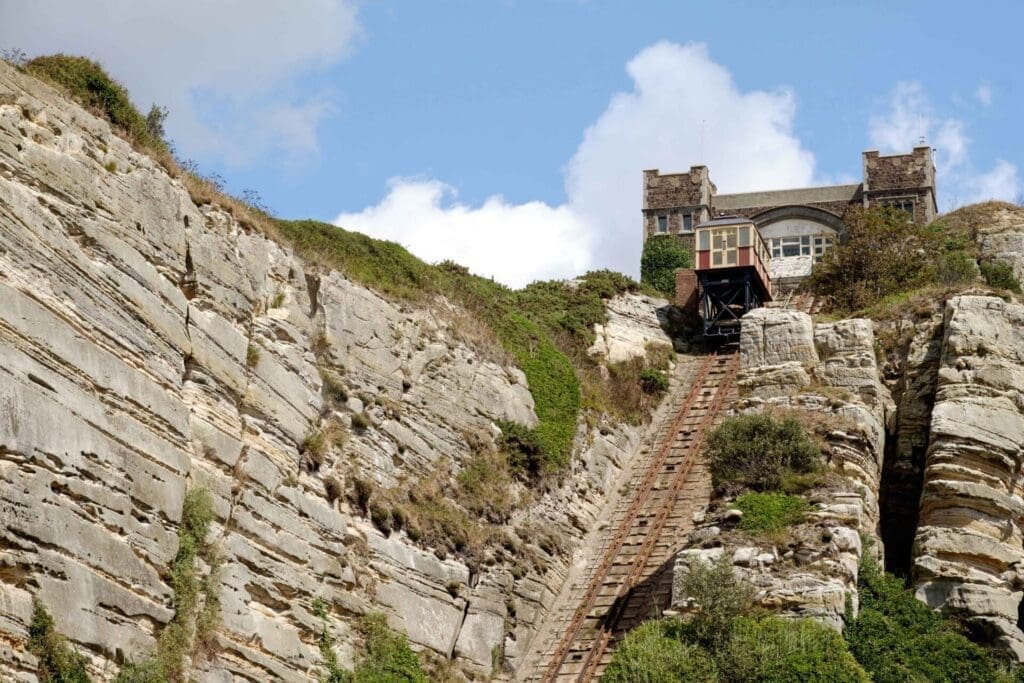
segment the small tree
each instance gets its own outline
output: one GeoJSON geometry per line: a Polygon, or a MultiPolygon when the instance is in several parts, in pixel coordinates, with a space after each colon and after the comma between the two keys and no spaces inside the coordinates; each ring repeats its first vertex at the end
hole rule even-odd
{"type": "Polygon", "coordinates": [[[712,651],[716,651],[728,641],[736,618],[748,612],[753,605],[754,591],[749,584],[738,579],[734,573],[730,556],[724,555],[711,564],[694,560],[681,583],[682,593],[696,600],[699,610],[688,625],[693,640],[712,651]]]}
{"type": "Polygon", "coordinates": [[[854,210],[846,222],[849,228],[846,239],[827,252],[820,263],[816,264],[809,282],[815,293],[829,298],[835,307],[844,310],[856,310],[871,305],[888,295],[907,290],[934,279],[935,273],[934,262],[947,248],[941,231],[914,223],[905,212],[888,207],[873,207],[866,210],[854,210]]]}
{"type": "Polygon", "coordinates": [[[677,237],[670,235],[657,235],[647,239],[644,245],[641,263],[641,282],[670,297],[675,296],[676,278],[675,272],[681,268],[689,268],[693,266],[693,256],[690,250],[686,249],[677,237]]]}

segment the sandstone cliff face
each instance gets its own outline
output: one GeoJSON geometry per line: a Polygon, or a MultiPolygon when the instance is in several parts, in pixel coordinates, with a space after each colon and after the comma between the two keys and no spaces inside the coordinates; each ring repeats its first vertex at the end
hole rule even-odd
{"type": "MultiPolygon", "coordinates": [[[[143,656],[174,612],[166,568],[175,555],[185,490],[205,486],[214,496],[216,521],[211,536],[224,560],[217,589],[222,603],[215,656],[193,663],[201,680],[308,680],[319,668],[318,636],[323,625],[312,604],[327,601],[342,662],[352,655],[351,616],[383,609],[393,627],[408,634],[414,646],[451,658],[468,672],[490,673],[495,650],[514,660],[527,644],[566,570],[566,559],[545,554],[546,572],[515,577],[501,561],[479,569],[418,547],[402,533],[385,536],[325,490],[325,480],[359,473],[383,487],[466,461],[473,434],[493,435],[496,419],[535,424],[532,399],[521,371],[491,360],[461,338],[451,303],[410,311],[334,273],[311,268],[273,241],[249,231],[217,206],[197,206],[181,184],[110,131],[107,124],[0,62],[0,679],[34,681],[35,658],[24,649],[34,596],[40,598],[55,616],[57,628],[90,657],[91,672],[102,679],[115,675],[121,660],[143,656]],[[331,419],[350,434],[345,446],[331,448],[318,468],[302,467],[301,444],[331,419]],[[321,371],[344,379],[348,404],[330,405],[323,396],[321,371]],[[363,430],[352,418],[365,413],[371,425],[363,430]]],[[[578,457],[564,483],[519,514],[519,526],[543,525],[562,534],[571,548],[596,515],[606,484],[629,459],[640,436],[637,428],[607,426],[599,433],[580,430],[578,457]]]]}
{"type": "Polygon", "coordinates": [[[1024,592],[1024,537],[1020,534],[1024,507],[1021,477],[1024,455],[1024,306],[993,297],[959,296],[947,302],[937,386],[930,427],[931,439],[927,454],[919,521],[914,548],[913,573],[918,596],[929,604],[963,616],[975,631],[1024,659],[1024,634],[1020,629],[1020,607],[1024,592]]]}
{"type": "Polygon", "coordinates": [[[806,522],[796,526],[784,546],[730,531],[737,520],[720,501],[713,503],[702,526],[691,537],[691,547],[681,552],[677,561],[673,600],[674,609],[685,611],[698,596],[685,595],[682,582],[692,563],[726,555],[731,559],[735,572],[755,587],[757,604],[784,615],[815,618],[841,629],[848,598],[856,610],[856,586],[863,536],[875,539],[878,522],[878,498],[886,425],[893,403],[881,381],[875,359],[873,331],[869,320],[847,320],[815,326],[806,313],[776,309],[758,309],[744,316],[740,347],[741,363],[739,386],[743,397],[732,408],[736,413],[781,409],[798,411],[805,421],[821,423],[826,433],[828,470],[834,474],[829,485],[804,494],[813,506],[806,522]]]}

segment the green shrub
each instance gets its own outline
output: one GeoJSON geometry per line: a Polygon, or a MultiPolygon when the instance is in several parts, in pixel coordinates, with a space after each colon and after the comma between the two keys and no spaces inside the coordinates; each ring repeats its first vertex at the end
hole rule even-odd
{"type": "Polygon", "coordinates": [[[782,493],[763,493],[751,492],[738,497],[735,507],[744,512],[739,524],[741,529],[755,533],[771,533],[779,531],[803,520],[808,509],[808,503],[801,497],[782,493]]]}
{"type": "Polygon", "coordinates": [[[937,284],[949,286],[973,282],[979,276],[979,268],[977,262],[973,256],[965,251],[957,250],[938,254],[933,273],[929,273],[929,279],[937,284]]]}
{"type": "Polygon", "coordinates": [[[33,612],[29,630],[28,650],[38,658],[36,674],[40,681],[52,683],[90,683],[86,670],[86,658],[77,652],[67,643],[66,639],[55,630],[53,618],[38,598],[33,600],[33,612]]]}
{"type": "Polygon", "coordinates": [[[956,625],[915,598],[899,579],[882,571],[874,561],[866,560],[862,562],[859,578],[860,611],[856,619],[848,623],[845,634],[850,651],[878,683],[902,683],[906,681],[965,682],[995,681],[1008,676],[994,656],[983,648],[971,642],[957,630],[956,625]]]}
{"type": "Polygon", "coordinates": [[[1021,283],[1015,275],[1013,267],[1011,264],[999,261],[986,261],[981,264],[981,273],[988,285],[995,288],[1008,290],[1017,293],[1022,293],[1021,283]]]}
{"type": "Polygon", "coordinates": [[[115,126],[124,131],[130,138],[145,147],[157,151],[166,151],[167,147],[162,138],[162,124],[167,111],[153,105],[157,115],[151,110],[149,122],[133,105],[125,88],[105,72],[98,63],[83,57],[56,54],[32,59],[24,67],[28,73],[57,85],[85,107],[98,111],[115,126]]]}
{"type": "Polygon", "coordinates": [[[687,638],[716,652],[729,639],[735,619],[749,611],[753,603],[754,591],[748,583],[737,578],[733,571],[731,558],[724,555],[713,563],[693,562],[681,582],[681,594],[696,599],[698,610],[687,625],[687,638]]]}
{"type": "Polygon", "coordinates": [[[675,683],[681,681],[696,683],[716,683],[719,679],[715,660],[702,647],[682,642],[679,632],[681,625],[678,620],[663,619],[645,622],[629,633],[618,647],[602,678],[602,683],[675,683]]]}
{"type": "Polygon", "coordinates": [[[828,251],[814,269],[808,283],[817,296],[830,300],[834,308],[846,311],[854,311],[871,306],[888,296],[931,284],[956,284],[974,277],[973,256],[974,246],[966,232],[951,229],[942,219],[923,227],[910,220],[905,212],[889,207],[873,207],[869,209],[852,211],[845,220],[848,230],[845,239],[828,251]]]}
{"type": "Polygon", "coordinates": [[[848,651],[841,635],[827,626],[809,619],[787,620],[776,617],[751,618],[742,616],[735,622],[730,640],[718,661],[725,680],[748,682],[770,681],[774,683],[867,683],[871,678],[848,651]]]}
{"type": "Polygon", "coordinates": [[[650,394],[661,394],[665,392],[669,389],[669,380],[667,374],[662,370],[654,368],[647,368],[640,374],[639,381],[644,392],[650,394]]]}
{"type": "Polygon", "coordinates": [[[391,630],[387,625],[383,615],[373,614],[364,618],[360,625],[360,631],[364,639],[364,645],[357,658],[357,662],[351,679],[352,683],[429,683],[426,675],[415,652],[411,648],[406,637],[391,630]]]}
{"type": "Polygon", "coordinates": [[[650,236],[644,243],[641,261],[641,283],[652,287],[658,291],[670,297],[674,297],[676,284],[676,271],[681,268],[689,268],[693,266],[693,255],[676,236],[669,235],[650,236]]]}
{"type": "Polygon", "coordinates": [[[813,472],[821,467],[821,449],[798,420],[791,416],[778,420],[769,413],[729,417],[709,435],[706,445],[706,454],[715,483],[734,482],[759,490],[777,489],[787,474],[813,472]]]}

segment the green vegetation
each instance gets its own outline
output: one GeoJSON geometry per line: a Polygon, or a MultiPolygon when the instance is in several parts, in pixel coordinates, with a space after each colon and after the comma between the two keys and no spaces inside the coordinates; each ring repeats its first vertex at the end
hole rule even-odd
{"type": "Polygon", "coordinates": [[[711,565],[695,564],[684,579],[683,593],[698,600],[698,611],[688,620],[673,618],[649,621],[633,631],[616,652],[603,680],[657,683],[689,681],[752,683],[764,681],[779,682],[865,682],[871,680],[847,649],[841,636],[823,624],[809,620],[786,620],[771,616],[751,614],[754,589],[734,576],[729,558],[724,558],[711,565]]]}
{"type": "Polygon", "coordinates": [[[706,445],[706,453],[715,483],[733,482],[760,491],[779,489],[787,475],[814,472],[821,467],[821,449],[801,422],[791,415],[779,420],[767,413],[729,417],[709,435],[706,445]]]}
{"type": "Polygon", "coordinates": [[[260,357],[260,348],[251,342],[247,345],[246,354],[246,359],[245,357],[246,367],[253,368],[258,364],[260,357]]]}
{"type": "Polygon", "coordinates": [[[810,619],[789,620],[776,617],[742,617],[736,620],[730,640],[718,662],[725,681],[770,681],[774,683],[867,683],[872,680],[847,649],[841,635],[826,625],[810,619]]]}
{"type": "Polygon", "coordinates": [[[614,657],[601,679],[602,683],[676,683],[683,680],[692,683],[715,683],[719,682],[718,668],[713,657],[704,649],[697,645],[685,642],[681,636],[686,630],[685,624],[676,619],[651,620],[631,631],[617,648],[614,657]]]}
{"type": "Polygon", "coordinates": [[[362,640],[362,646],[357,655],[354,669],[349,671],[341,667],[334,651],[334,640],[329,631],[329,617],[326,603],[318,598],[313,605],[314,614],[322,620],[323,626],[318,642],[326,674],[321,680],[325,683],[428,683],[428,679],[416,654],[411,648],[405,636],[396,633],[388,627],[384,616],[380,614],[367,615],[360,621],[358,627],[362,640]]]}
{"type": "Polygon", "coordinates": [[[922,227],[909,219],[906,213],[888,206],[853,211],[846,221],[849,228],[847,239],[828,251],[820,263],[816,265],[809,282],[812,289],[819,296],[828,298],[834,308],[843,311],[854,311],[871,306],[888,296],[930,285],[951,286],[973,281],[978,272],[975,264],[976,247],[969,232],[957,224],[940,219],[922,227]]]}
{"type": "Polygon", "coordinates": [[[47,683],[90,683],[86,670],[86,658],[77,652],[67,643],[66,639],[55,630],[54,620],[38,597],[33,602],[33,613],[29,631],[28,650],[38,658],[36,674],[40,681],[47,683]]]}
{"type": "Polygon", "coordinates": [[[174,598],[174,616],[159,634],[155,652],[141,661],[127,663],[116,679],[117,683],[157,683],[173,680],[183,680],[187,657],[192,658],[211,649],[213,633],[218,622],[220,605],[218,592],[220,559],[212,546],[205,540],[213,519],[213,500],[206,488],[190,489],[185,496],[179,533],[179,548],[170,568],[170,580],[174,598]],[[200,577],[198,563],[201,559],[210,568],[206,576],[200,577]]]}
{"type": "Polygon", "coordinates": [[[988,285],[994,288],[1007,290],[1020,294],[1022,291],[1020,280],[1015,276],[1012,264],[996,261],[986,261],[981,264],[981,273],[988,285]]]}
{"type": "Polygon", "coordinates": [[[167,146],[163,139],[163,121],[166,116],[166,110],[154,105],[148,117],[142,116],[132,103],[126,89],[106,73],[98,63],[83,57],[56,54],[38,57],[27,62],[24,67],[25,71],[36,77],[54,84],[66,92],[83,106],[99,113],[124,133],[129,140],[149,150],[166,153],[167,146]]]}
{"type": "Polygon", "coordinates": [[[676,271],[681,268],[693,268],[693,255],[675,235],[656,235],[647,239],[644,244],[641,260],[641,283],[649,286],[671,298],[675,296],[676,280],[676,271]]]}
{"type": "Polygon", "coordinates": [[[540,421],[534,431],[537,451],[530,455],[527,471],[539,476],[559,472],[566,468],[580,411],[585,408],[608,412],[636,422],[650,409],[651,401],[618,400],[633,397],[617,385],[621,383],[641,387],[640,374],[648,365],[629,375],[612,373],[611,380],[602,379],[594,361],[585,352],[594,342],[593,325],[606,321],[604,300],[620,293],[637,289],[637,284],[626,277],[609,271],[593,271],[572,282],[538,282],[514,291],[491,280],[470,274],[465,268],[448,261],[435,266],[424,263],[396,243],[373,239],[332,225],[311,221],[280,221],[277,230],[306,259],[338,270],[347,276],[392,298],[420,303],[442,295],[459,304],[477,321],[460,320],[462,332],[485,353],[509,355],[525,373],[540,421]]]}
{"type": "Polygon", "coordinates": [[[755,592],[748,583],[738,580],[733,572],[731,558],[724,555],[712,564],[698,562],[691,565],[681,584],[682,594],[697,599],[699,610],[688,624],[688,637],[694,642],[713,651],[719,651],[730,639],[735,620],[750,611],[755,592]]]}
{"type": "Polygon", "coordinates": [[[741,529],[755,533],[775,534],[789,526],[803,521],[809,506],[802,497],[781,493],[767,493],[749,492],[736,499],[735,507],[743,512],[739,525],[741,529]]]}
{"type": "Polygon", "coordinates": [[[883,572],[875,561],[865,560],[861,566],[859,577],[860,610],[856,619],[848,622],[845,637],[851,652],[877,683],[904,683],[908,681],[952,682],[1013,681],[1013,673],[984,648],[969,641],[959,630],[956,624],[917,600],[900,579],[883,572]]]}

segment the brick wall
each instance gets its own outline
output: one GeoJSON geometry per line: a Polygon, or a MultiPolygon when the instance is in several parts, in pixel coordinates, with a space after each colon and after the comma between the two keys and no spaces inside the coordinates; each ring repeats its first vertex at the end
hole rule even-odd
{"type": "Polygon", "coordinates": [[[696,313],[698,310],[698,283],[696,272],[692,269],[679,269],[676,275],[676,306],[696,313]]]}

